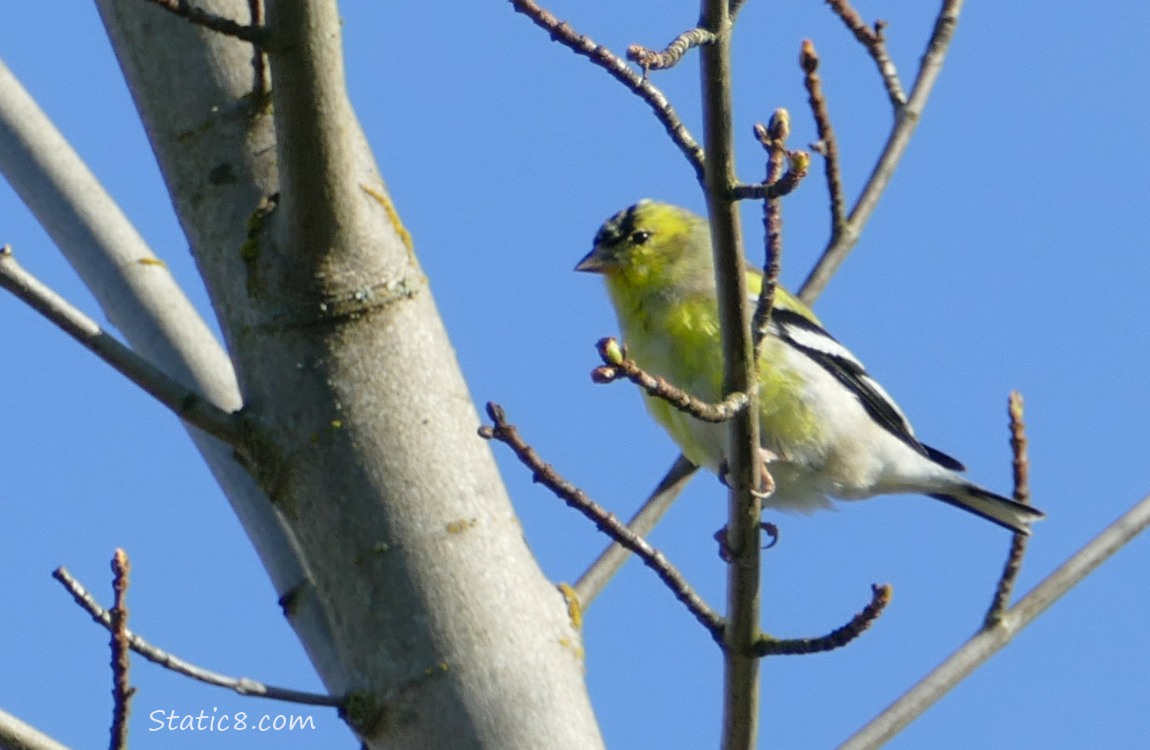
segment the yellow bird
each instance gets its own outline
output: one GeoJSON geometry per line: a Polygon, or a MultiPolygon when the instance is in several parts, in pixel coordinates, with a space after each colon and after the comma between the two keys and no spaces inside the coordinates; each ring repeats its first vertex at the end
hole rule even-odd
{"type": "MultiPolygon", "coordinates": [[[[759,413],[763,454],[776,485],[766,506],[807,511],[829,506],[829,498],[851,500],[892,493],[919,493],[949,503],[1018,533],[1028,534],[1030,524],[1044,515],[1041,511],[988,491],[960,475],[962,463],[918,440],[902,411],[850,352],[829,334],[807,306],[779,286],[759,364],[759,413]]],[[[592,250],[575,269],[603,275],[630,357],[647,372],[661,376],[695,396],[714,403],[722,398],[722,349],[708,220],[682,208],[645,200],[611,217],[597,233],[592,250]]],[[[691,462],[717,472],[726,464],[728,426],[696,419],[645,393],[647,407],[691,462]]],[[[747,269],[747,287],[755,301],[763,284],[761,272],[747,269]]]]}

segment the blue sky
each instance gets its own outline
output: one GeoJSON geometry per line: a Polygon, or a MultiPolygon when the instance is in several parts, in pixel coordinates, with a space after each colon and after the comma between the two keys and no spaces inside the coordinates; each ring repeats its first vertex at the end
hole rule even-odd
{"type": "MultiPolygon", "coordinates": [[[[1014,388],[1026,396],[1035,501],[1050,517],[1037,528],[1018,586],[1023,593],[1148,490],[1150,253],[1139,227],[1149,202],[1150,59],[1144,41],[1150,7],[1113,2],[1084,12],[1076,2],[970,3],[915,141],[858,247],[816,305],[823,320],[900,402],[924,440],[964,460],[976,482],[1009,491],[1005,397],[1014,388]]],[[[644,106],[601,71],[561,48],[504,3],[345,3],[342,9],[351,95],[428,275],[477,405],[497,399],[548,461],[621,516],[631,512],[677,454],[626,384],[592,385],[595,340],[618,330],[598,279],[571,272],[603,218],[645,196],[702,208],[691,171],[644,106]]],[[[15,300],[0,294],[0,477],[0,589],[7,604],[0,619],[0,706],[81,748],[105,743],[110,707],[106,639],[48,575],[63,564],[107,602],[110,552],[124,546],[133,560],[132,626],[151,641],[205,667],[305,690],[320,684],[275,603],[275,595],[226,503],[173,417],[15,300]]],[[[846,505],[814,516],[776,516],[783,542],[765,554],[763,628],[782,637],[818,635],[838,626],[866,602],[872,582],[893,584],[893,605],[865,636],[843,651],[764,662],[761,747],[828,747],[842,740],[967,638],[980,623],[1010,540],[999,528],[920,497],[898,497],[846,505]]],[[[1150,654],[1141,645],[1150,624],[1144,581],[1150,542],[1137,539],[890,745],[896,748],[1037,747],[1134,746],[1150,735],[1150,654]]],[[[31,3],[0,6],[0,56],[52,117],[207,315],[202,289],[98,18],[89,3],[50,16],[31,3]]],[[[721,661],[712,642],[648,571],[632,562],[586,614],[587,677],[609,747],[700,748],[718,744],[721,661]]],[[[858,193],[891,122],[888,103],[869,58],[821,2],[748,0],[736,35],[736,128],[742,177],[757,180],[763,167],[750,127],[781,105],[793,113],[793,147],[815,139],[796,60],[802,38],[814,39],[840,143],[848,196],[858,193]]],[[[240,698],[137,661],[132,743],[139,748],[353,747],[353,739],[332,712],[240,698]],[[211,712],[314,716],[314,733],[224,734],[149,732],[151,711],[211,712]]],[[[533,550],[549,577],[572,582],[605,542],[593,528],[548,494],[497,445],[496,453],[533,550]]],[[[724,493],[711,476],[698,477],[652,538],[713,604],[721,604],[725,573],[709,536],[723,523],[724,493]]],[[[634,41],[658,47],[691,24],[698,11],[693,3],[555,1],[553,11],[618,52],[634,41]]],[[[10,189],[0,184],[0,242],[12,243],[22,263],[97,318],[99,311],[10,189]]],[[[826,242],[828,200],[817,169],[785,206],[783,280],[797,286],[826,242]]],[[[864,18],[886,17],[890,52],[909,86],[937,7],[859,1],[864,18]]],[[[655,79],[698,135],[697,68],[693,59],[655,79]]],[[[746,206],[748,246],[758,252],[756,208],[746,206]]]]}

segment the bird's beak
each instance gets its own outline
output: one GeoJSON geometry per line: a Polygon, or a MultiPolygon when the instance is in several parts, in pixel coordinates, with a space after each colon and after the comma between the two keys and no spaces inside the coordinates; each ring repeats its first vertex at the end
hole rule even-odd
{"type": "Polygon", "coordinates": [[[607,267],[602,258],[597,252],[599,248],[597,246],[592,250],[574,267],[574,271],[594,273],[602,273],[607,267]]]}

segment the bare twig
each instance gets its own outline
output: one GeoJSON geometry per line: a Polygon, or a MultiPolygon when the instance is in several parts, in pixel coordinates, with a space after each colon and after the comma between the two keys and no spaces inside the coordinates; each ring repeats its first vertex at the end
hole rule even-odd
{"type": "Polygon", "coordinates": [[[536,25],[548,31],[552,39],[562,44],[578,54],[586,57],[611,75],[648,104],[671,138],[694,169],[699,180],[704,178],[703,150],[687,129],[664,94],[651,84],[646,77],[635,73],[625,61],[603,46],[597,44],[588,37],[575,32],[567,23],[563,22],[531,0],[510,0],[514,9],[530,18],[536,25]]]}
{"type": "Polygon", "coordinates": [[[110,744],[111,750],[119,750],[127,747],[130,702],[135,690],[129,683],[130,647],[127,626],[128,612],[126,601],[130,564],[124,549],[116,549],[112,560],[114,604],[109,614],[109,627],[111,639],[114,708],[110,744]]]}
{"type": "Polygon", "coordinates": [[[873,27],[867,25],[855,9],[849,4],[848,0],[827,0],[827,4],[844,22],[861,44],[865,47],[876,64],[892,104],[896,112],[905,104],[906,98],[895,66],[886,49],[884,35],[885,21],[876,21],[873,27]]]}
{"type": "MultiPolygon", "coordinates": [[[[627,528],[638,537],[645,538],[663,516],[697,470],[696,466],[680,454],[675,462],[639,510],[627,523],[627,528]]],[[[594,561],[573,586],[574,591],[581,606],[585,610],[627,560],[631,551],[614,540],[594,561]]]]}
{"type": "Polygon", "coordinates": [[[890,601],[893,591],[889,584],[877,585],[872,585],[872,600],[863,610],[858,613],[845,625],[824,636],[810,639],[775,639],[763,636],[756,645],[756,653],[761,656],[784,655],[801,655],[829,651],[844,646],[861,635],[881,614],[890,601]]]}
{"type": "Polygon", "coordinates": [[[629,46],[627,52],[627,58],[639,65],[646,71],[667,69],[672,67],[678,63],[686,52],[691,49],[714,41],[714,35],[705,29],[693,28],[681,34],[662,51],[656,51],[637,44],[629,46]]]}
{"type": "Polygon", "coordinates": [[[926,102],[939,74],[960,15],[964,0],[944,0],[925,53],[921,61],[916,80],[906,104],[899,111],[894,125],[878,161],[839,235],[831,239],[815,267],[808,276],[799,293],[800,299],[809,304],[820,294],[833,274],[858,241],[862,228],[869,219],[894,172],[922,115],[926,102]]]}
{"type": "Polygon", "coordinates": [[[814,117],[819,138],[816,150],[824,157],[824,167],[831,204],[831,243],[835,242],[842,232],[845,224],[846,203],[842,181],[837,140],[833,129],[825,96],[821,87],[821,80],[817,72],[819,59],[813,44],[809,39],[803,41],[800,56],[800,65],[804,72],[804,84],[808,94],[808,100],[814,117]]]}
{"type": "Polygon", "coordinates": [[[154,5],[170,12],[187,20],[191,23],[231,37],[257,45],[266,46],[269,40],[268,32],[263,26],[249,25],[244,25],[193,6],[186,0],[147,0],[154,5]]]}
{"type": "MultiPolygon", "coordinates": [[[[1020,503],[1028,503],[1030,499],[1028,445],[1023,418],[1023,400],[1021,394],[1016,391],[1012,391],[1009,398],[1008,409],[1011,437],[1013,480],[1014,487],[1013,498],[1020,503]]],[[[984,627],[992,627],[1000,621],[1008,604],[1027,546],[1028,535],[1015,533],[1012,538],[1010,551],[984,623],[984,627]]]]}
{"type": "Polygon", "coordinates": [[[745,408],[748,399],[744,393],[732,393],[722,401],[714,404],[706,402],[669,383],[663,377],[650,375],[627,357],[614,337],[607,337],[597,341],[597,349],[605,365],[592,370],[592,380],[597,383],[606,384],[623,377],[645,389],[649,394],[665,401],[674,407],[703,421],[717,423],[727,421],[745,408]]]}
{"type": "MultiPolygon", "coordinates": [[[[264,684],[248,678],[235,678],[198,667],[152,645],[129,630],[125,633],[131,649],[148,660],[163,667],[205,683],[228,688],[240,694],[308,705],[317,705],[339,707],[343,702],[342,698],[293,690],[264,684]]],[[[53,577],[65,587],[78,605],[88,612],[96,623],[107,629],[112,628],[111,615],[94,598],[65,568],[61,567],[52,572],[53,577]]]]}
{"type": "Polygon", "coordinates": [[[595,523],[597,528],[637,556],[654,571],[675,596],[721,645],[724,627],[723,619],[708,606],[686,581],[682,574],[657,550],[572,484],[563,478],[549,465],[542,461],[534,449],[522,439],[514,425],[507,422],[505,411],[497,404],[489,402],[485,408],[494,425],[480,427],[479,435],[485,439],[493,439],[508,445],[524,465],[532,471],[534,481],[543,484],[568,505],[595,523]]]}
{"type": "Polygon", "coordinates": [[[8,245],[0,248],[0,286],[11,292],[145,391],[182,419],[240,450],[243,446],[241,434],[241,419],[237,414],[225,412],[177,382],[106,332],[97,324],[33,276],[17,263],[8,245]]]}
{"type": "MultiPolygon", "coordinates": [[[[775,196],[766,199],[763,204],[764,244],[764,259],[762,284],[752,320],[752,330],[754,346],[754,361],[758,362],[763,342],[767,334],[780,271],[782,242],[781,197],[775,196]]],[[[756,136],[767,152],[767,165],[764,185],[776,184],[781,178],[783,173],[783,163],[787,155],[785,141],[790,131],[789,114],[785,109],[777,109],[767,126],[755,125],[756,136]]]]}
{"type": "Polygon", "coordinates": [[[1005,645],[1026,626],[1069,590],[1150,525],[1150,495],[1140,501],[1088,543],[1014,605],[1005,611],[995,625],[982,629],[936,668],[875,718],[840,746],[840,750],[862,750],[880,747],[1005,645]]]}
{"type": "Polygon", "coordinates": [[[732,200],[762,200],[785,196],[792,192],[809,172],[810,158],[808,153],[802,150],[789,152],[788,157],[788,168],[781,178],[770,184],[757,183],[753,184],[742,184],[734,186],[731,191],[732,200]]]}

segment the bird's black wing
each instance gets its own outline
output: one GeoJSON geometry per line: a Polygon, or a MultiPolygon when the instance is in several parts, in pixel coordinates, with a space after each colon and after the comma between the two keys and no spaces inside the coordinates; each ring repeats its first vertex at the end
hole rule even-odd
{"type": "Polygon", "coordinates": [[[772,333],[822,367],[855,396],[872,419],[893,435],[918,452],[944,467],[958,472],[966,468],[957,460],[920,442],[915,436],[906,417],[883,388],[871,377],[857,358],[815,322],[794,311],[776,306],[772,311],[771,322],[772,333]]]}

